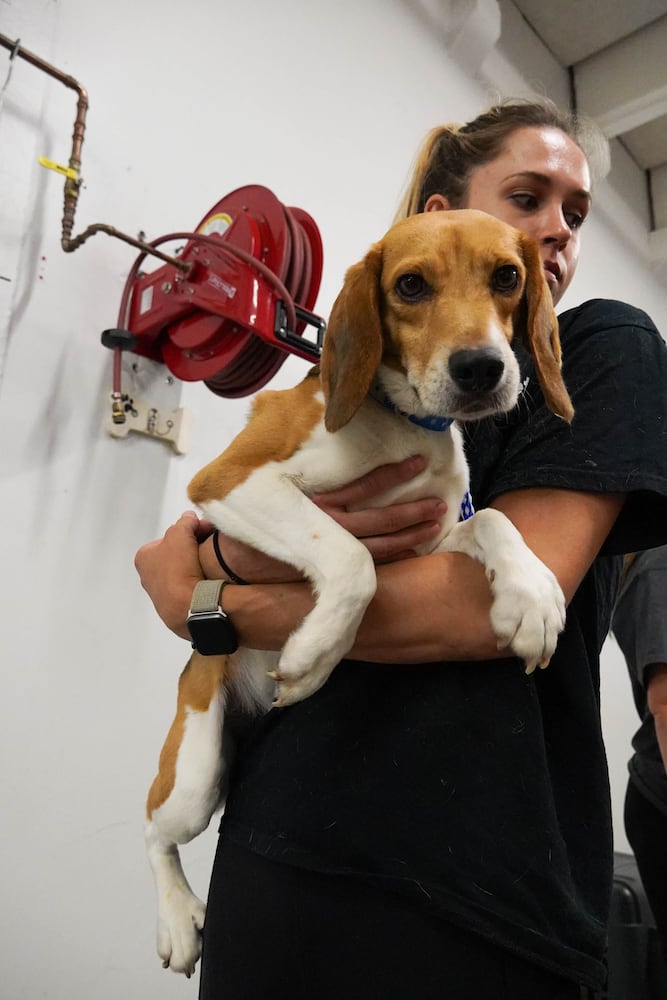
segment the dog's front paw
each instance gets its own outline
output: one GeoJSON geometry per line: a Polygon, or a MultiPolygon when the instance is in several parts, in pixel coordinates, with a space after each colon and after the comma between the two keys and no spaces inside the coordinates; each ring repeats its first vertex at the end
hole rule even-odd
{"type": "Polygon", "coordinates": [[[316,692],[327,680],[338,662],[345,657],[354,643],[357,631],[367,607],[375,593],[376,581],[374,565],[367,551],[359,546],[363,558],[355,561],[353,580],[329,582],[320,592],[316,605],[289,637],[280,655],[278,667],[268,675],[276,682],[274,706],[283,707],[302,700],[316,692]]]}
{"type": "Polygon", "coordinates": [[[302,628],[292,634],[282,651],[277,668],[268,674],[276,683],[273,707],[285,707],[307,698],[324,685],[338,662],[346,655],[354,641],[359,620],[355,617],[352,623],[339,621],[329,622],[326,628],[315,627],[312,619],[302,628]]]}
{"type": "Polygon", "coordinates": [[[193,893],[177,891],[170,898],[162,901],[158,917],[157,942],[157,950],[164,968],[168,968],[177,973],[183,973],[188,979],[192,976],[201,954],[201,933],[204,924],[205,906],[193,893]]]}
{"type": "Polygon", "coordinates": [[[498,640],[499,648],[511,648],[515,655],[525,661],[527,673],[532,673],[537,666],[545,669],[554,653],[559,635],[565,624],[565,599],[556,577],[542,562],[530,553],[526,553],[527,558],[519,563],[515,563],[504,572],[495,571],[489,577],[494,600],[491,609],[491,623],[498,640]]]}
{"type": "Polygon", "coordinates": [[[294,660],[284,653],[276,670],[270,672],[269,676],[276,684],[273,706],[281,708],[305,699],[316,692],[326,682],[338,661],[344,655],[344,651],[340,657],[336,655],[324,654],[314,660],[310,658],[305,665],[298,660],[294,660]]]}

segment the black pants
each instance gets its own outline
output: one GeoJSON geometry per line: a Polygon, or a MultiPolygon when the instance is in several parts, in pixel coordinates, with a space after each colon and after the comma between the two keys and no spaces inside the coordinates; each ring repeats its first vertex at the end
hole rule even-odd
{"type": "Polygon", "coordinates": [[[637,864],[647,898],[653,913],[664,953],[667,961],[667,815],[659,810],[638,790],[633,782],[629,780],[626,793],[624,818],[626,833],[636,858],[637,864]]]}
{"type": "Polygon", "coordinates": [[[473,935],[422,911],[418,905],[355,880],[320,874],[266,860],[220,839],[213,871],[205,925],[199,1000],[467,1000],[581,1000],[588,992],[473,935]]]}

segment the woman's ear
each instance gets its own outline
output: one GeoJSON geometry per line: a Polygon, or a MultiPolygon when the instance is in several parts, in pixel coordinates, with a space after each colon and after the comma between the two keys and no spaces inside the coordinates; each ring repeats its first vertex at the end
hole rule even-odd
{"type": "Polygon", "coordinates": [[[451,206],[447,198],[443,195],[437,193],[430,195],[425,204],[424,211],[427,212],[433,211],[450,210],[451,206]]]}

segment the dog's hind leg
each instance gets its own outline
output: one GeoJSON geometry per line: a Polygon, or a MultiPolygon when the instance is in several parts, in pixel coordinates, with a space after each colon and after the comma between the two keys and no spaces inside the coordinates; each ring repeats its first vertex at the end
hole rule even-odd
{"type": "Polygon", "coordinates": [[[183,871],[177,844],[187,843],[205,829],[224,796],[229,748],[224,746],[225,670],[229,660],[221,656],[204,657],[194,652],[179,680],[177,712],[160,755],[159,768],[148,795],[145,835],[147,851],[156,884],[158,909],[157,949],[164,966],[190,976],[200,955],[205,905],[194,894],[183,871]]]}

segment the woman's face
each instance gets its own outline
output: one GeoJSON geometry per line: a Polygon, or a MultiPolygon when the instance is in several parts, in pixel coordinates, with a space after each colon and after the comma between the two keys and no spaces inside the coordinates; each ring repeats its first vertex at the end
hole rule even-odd
{"type": "MultiPolygon", "coordinates": [[[[506,142],[503,152],[494,160],[474,170],[471,175],[465,207],[484,211],[525,232],[539,244],[545,272],[556,305],[573,278],[579,256],[580,229],[590,209],[590,175],[585,155],[571,139],[558,129],[550,127],[524,127],[513,132],[506,142]]],[[[436,194],[427,201],[426,211],[450,207],[446,199],[436,194]]]]}

